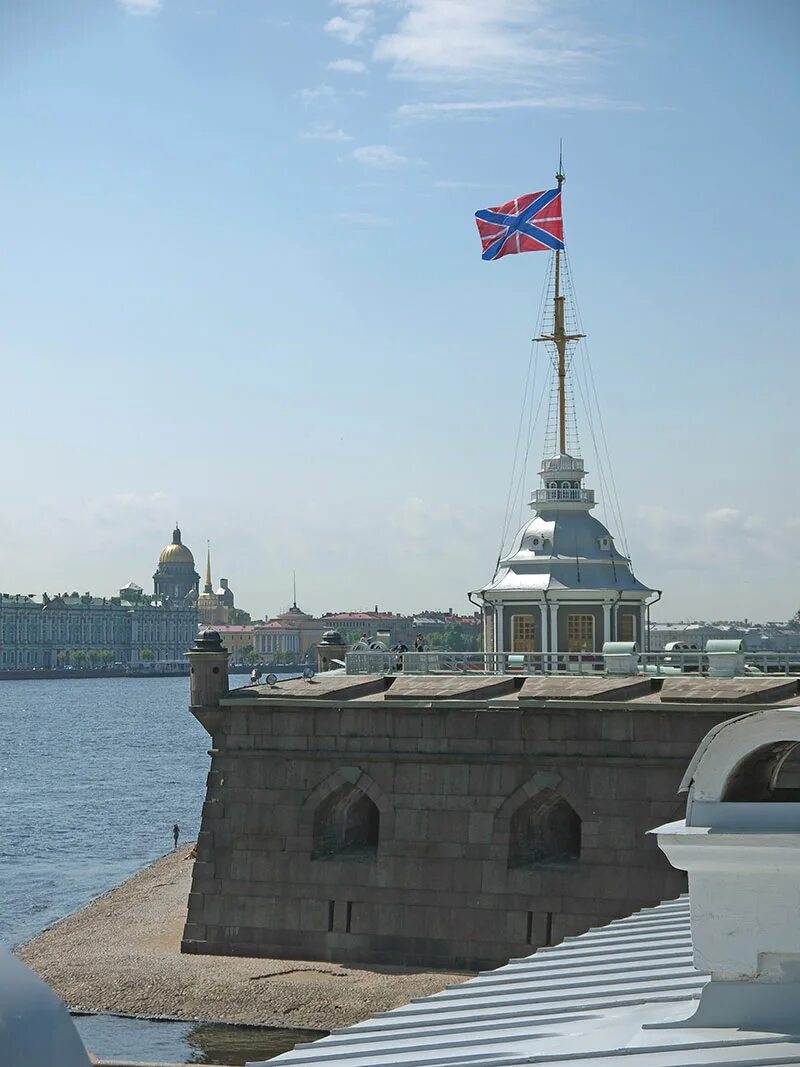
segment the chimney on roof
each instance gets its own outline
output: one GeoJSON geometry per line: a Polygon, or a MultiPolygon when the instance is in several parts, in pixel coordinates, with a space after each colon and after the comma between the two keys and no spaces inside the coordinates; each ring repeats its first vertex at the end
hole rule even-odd
{"type": "Polygon", "coordinates": [[[378,612],[378,606],[376,603],[374,611],[377,615],[378,612]]]}
{"type": "Polygon", "coordinates": [[[800,803],[794,790],[780,788],[780,769],[800,742],[800,706],[751,712],[715,726],[701,743],[683,779],[680,790],[688,792],[686,819],[665,825],[652,832],[672,865],[688,872],[694,965],[711,976],[690,1024],[694,1027],[736,1026],[743,1029],[767,1029],[795,1025],[800,1011],[800,924],[796,921],[800,859],[800,803]]]}

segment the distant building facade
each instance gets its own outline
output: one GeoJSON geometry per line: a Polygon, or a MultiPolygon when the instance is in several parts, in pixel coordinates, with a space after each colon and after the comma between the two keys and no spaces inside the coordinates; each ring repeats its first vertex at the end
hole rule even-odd
{"type": "Polygon", "coordinates": [[[154,595],[148,596],[139,584],[128,582],[116,596],[100,597],[85,593],[42,594],[40,599],[32,595],[0,594],[0,670],[15,670],[76,666],[129,665],[181,661],[197,632],[197,592],[199,581],[191,551],[182,542],[180,529],[176,526],[170,544],[162,551],[154,577],[154,595]]]}
{"type": "Polygon", "coordinates": [[[230,652],[232,662],[241,662],[255,648],[255,624],[218,624],[214,628],[221,636],[223,646],[230,652]]]}
{"type": "Polygon", "coordinates": [[[414,617],[395,613],[377,611],[377,605],[375,611],[347,612],[327,612],[320,617],[325,629],[331,629],[340,633],[347,644],[352,644],[365,634],[371,638],[376,638],[379,633],[385,633],[390,647],[401,642],[412,648],[414,636],[414,617]]]}
{"type": "Polygon", "coordinates": [[[275,656],[291,654],[298,659],[306,658],[321,639],[323,633],[332,628],[322,619],[318,619],[300,609],[295,601],[290,608],[276,617],[254,627],[254,648],[265,662],[275,656]]]}
{"type": "Polygon", "coordinates": [[[55,668],[69,666],[129,665],[180,660],[196,635],[196,608],[191,604],[164,605],[142,596],[133,600],[124,600],[121,596],[102,598],[89,595],[45,595],[39,600],[28,596],[3,594],[0,598],[0,669],[55,668]]]}
{"type": "Polygon", "coordinates": [[[649,648],[654,651],[663,651],[668,644],[683,643],[703,649],[707,641],[713,639],[741,639],[747,652],[789,652],[800,651],[800,629],[775,623],[759,624],[738,623],[734,622],[718,623],[693,622],[689,623],[651,623],[649,630],[649,648]]]}

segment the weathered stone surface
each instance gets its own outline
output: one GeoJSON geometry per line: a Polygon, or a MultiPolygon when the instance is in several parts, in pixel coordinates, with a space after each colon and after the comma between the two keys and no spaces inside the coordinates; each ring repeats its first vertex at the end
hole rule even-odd
{"type": "Polygon", "coordinates": [[[487,967],[684,891],[684,875],[671,868],[646,831],[681,814],[684,800],[676,794],[687,763],[710,727],[735,713],[735,703],[784,697],[787,681],[776,679],[669,679],[441,677],[353,678],[334,676],[318,691],[305,681],[290,682],[283,691],[254,688],[226,703],[210,773],[184,949],[190,952],[460,968],[487,967]],[[315,847],[321,805],[334,803],[345,821],[351,799],[360,820],[342,827],[340,852],[323,856],[315,847]],[[561,855],[554,822],[545,854],[518,848],[519,833],[541,834],[550,812],[562,813],[572,852],[561,855]],[[342,704],[317,703],[321,694],[342,704]],[[575,852],[574,820],[581,825],[575,852]]]}
{"type": "Polygon", "coordinates": [[[622,678],[582,675],[572,677],[556,675],[526,677],[519,694],[519,700],[550,700],[557,699],[584,700],[627,700],[646,695],[652,691],[652,683],[650,677],[622,678]]]}
{"type": "Polygon", "coordinates": [[[688,675],[665,678],[660,693],[660,701],[682,703],[686,702],[710,704],[723,703],[773,703],[798,695],[798,679],[760,677],[715,679],[688,675]]]}

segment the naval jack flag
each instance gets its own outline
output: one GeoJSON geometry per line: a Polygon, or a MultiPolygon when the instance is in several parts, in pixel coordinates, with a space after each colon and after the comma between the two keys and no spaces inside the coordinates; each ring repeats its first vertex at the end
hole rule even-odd
{"type": "Polygon", "coordinates": [[[487,261],[499,259],[506,255],[532,251],[560,250],[564,248],[561,200],[561,189],[557,188],[530,194],[516,198],[501,206],[477,211],[475,217],[483,248],[482,259],[487,261]]]}

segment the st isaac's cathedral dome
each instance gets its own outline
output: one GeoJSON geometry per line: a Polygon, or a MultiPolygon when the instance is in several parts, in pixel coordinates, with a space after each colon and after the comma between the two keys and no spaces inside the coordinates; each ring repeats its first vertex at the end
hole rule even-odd
{"type": "Polygon", "coordinates": [[[181,541],[181,532],[177,525],[173,532],[172,538],[172,542],[164,548],[160,555],[159,560],[159,564],[172,563],[179,563],[188,564],[194,567],[194,558],[192,553],[187,546],[183,545],[181,541]]]}
{"type": "Polygon", "coordinates": [[[178,601],[196,601],[199,590],[199,576],[195,569],[194,557],[189,548],[182,543],[180,530],[176,524],[172,537],[172,542],[164,548],[160,555],[158,567],[154,575],[154,591],[156,596],[163,600],[178,601]]]}

